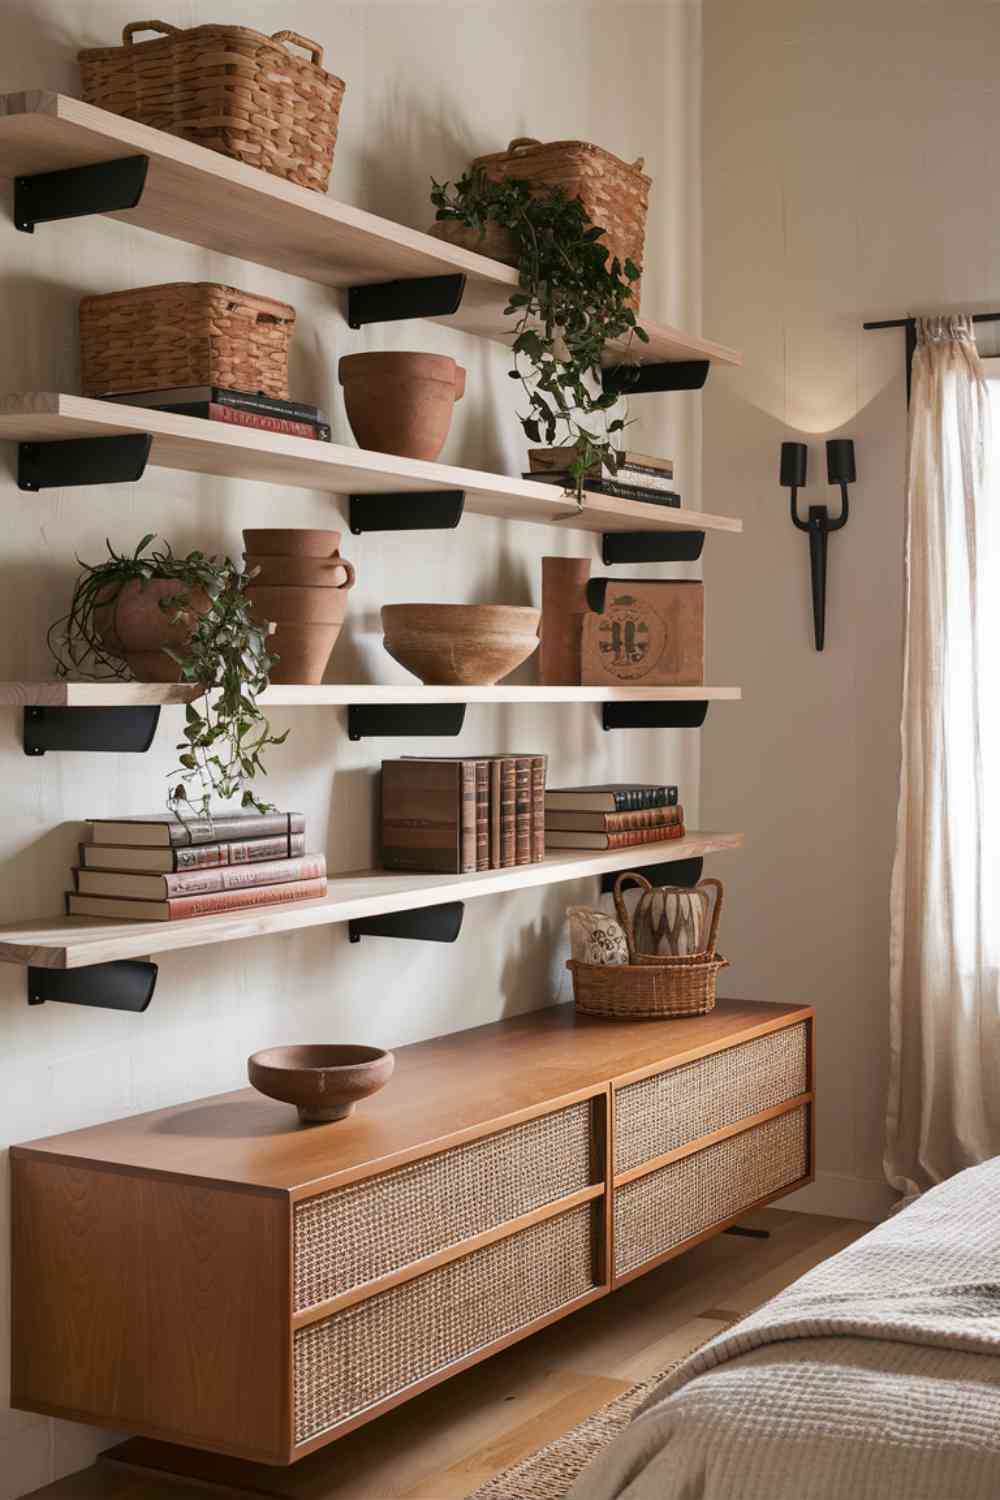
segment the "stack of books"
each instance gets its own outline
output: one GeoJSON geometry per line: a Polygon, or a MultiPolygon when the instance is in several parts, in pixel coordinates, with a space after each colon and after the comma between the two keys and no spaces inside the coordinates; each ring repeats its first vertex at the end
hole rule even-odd
{"type": "MultiPolygon", "coordinates": [[[[621,453],[617,471],[613,474],[604,470],[599,464],[590,469],[584,479],[584,490],[611,496],[673,507],[680,507],[681,497],[673,488],[673,464],[671,460],[627,450],[621,453]]],[[[524,474],[523,478],[554,483],[566,489],[575,489],[575,481],[568,470],[575,453],[573,448],[530,449],[529,454],[530,472],[524,474]]]]}
{"type": "Polygon", "coordinates": [[[406,757],[382,762],[381,793],[381,832],[382,862],[384,869],[417,872],[464,873],[526,865],[542,861],[545,854],[545,755],[499,755],[479,758],[438,758],[406,757]]]}
{"type": "Polygon", "coordinates": [[[678,805],[678,790],[676,786],[641,784],[604,784],[593,786],[554,789],[545,793],[545,842],[549,849],[615,850],[684,837],[683,808],[678,805]]]}
{"type": "Polygon", "coordinates": [[[204,385],[110,395],[104,398],[115,403],[147,408],[278,433],[329,442],[331,438],[331,428],[324,414],[316,406],[257,393],[251,393],[204,385]]]}
{"type": "Polygon", "coordinates": [[[325,856],[305,851],[305,819],[300,813],[237,813],[205,819],[194,818],[183,821],[169,815],[92,821],[89,840],[80,846],[80,865],[73,870],[74,888],[67,896],[68,914],[116,920],[170,921],[323,897],[327,891],[325,856]]]}

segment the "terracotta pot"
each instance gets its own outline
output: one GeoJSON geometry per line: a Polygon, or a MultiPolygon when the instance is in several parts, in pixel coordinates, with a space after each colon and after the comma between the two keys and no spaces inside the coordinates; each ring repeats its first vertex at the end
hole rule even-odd
{"type": "Polygon", "coordinates": [[[360,448],[424,460],[436,460],[448,434],[455,402],[462,399],[465,388],[465,370],[450,357],[423,353],[380,352],[346,356],[340,360],[338,373],[344,391],[348,420],[360,448]]]}
{"type": "Polygon", "coordinates": [[[269,679],[272,684],[322,684],[327,665],[342,629],[340,624],[326,625],[316,624],[298,625],[280,621],[269,641],[269,651],[280,658],[272,668],[269,679]]]}
{"type": "Polygon", "coordinates": [[[303,1045],[270,1048],[253,1054],[248,1060],[248,1078],[253,1087],[269,1097],[296,1106],[302,1123],[318,1123],[340,1120],[352,1114],[356,1102],[380,1090],[391,1079],[395,1064],[394,1054],[374,1047],[343,1045],[303,1045]]]}
{"type": "Polygon", "coordinates": [[[546,685],[579,685],[581,681],[581,654],[583,622],[588,610],[586,591],[590,573],[590,560],[585,558],[542,557],[542,598],[541,643],[539,655],[539,681],[546,685]]]}
{"type": "Polygon", "coordinates": [[[247,572],[257,571],[252,586],[297,586],[339,588],[352,585],[354,581],[354,568],[349,562],[338,557],[322,558],[277,556],[244,553],[244,559],[247,572]]]}
{"type": "Polygon", "coordinates": [[[321,683],[331,653],[339,636],[348,603],[348,592],[354,581],[354,572],[349,563],[342,565],[350,570],[348,582],[337,588],[329,587],[251,585],[247,592],[256,617],[273,623],[276,627],[269,641],[269,650],[279,658],[269,676],[274,684],[321,683]]]}
{"type": "Polygon", "coordinates": [[[209,598],[199,589],[191,592],[191,608],[177,620],[160,608],[160,601],[183,591],[183,585],[174,579],[135,580],[126,583],[113,601],[95,610],[94,625],[109,650],[124,657],[137,681],[151,682],[177,682],[180,677],[180,666],[164,652],[164,647],[181,648],[191,639],[196,616],[210,609],[209,598]]]}
{"type": "Polygon", "coordinates": [[[428,232],[433,236],[453,245],[515,267],[519,265],[518,240],[512,231],[489,221],[481,230],[455,220],[435,220],[428,232]]]}
{"type": "Polygon", "coordinates": [[[343,622],[348,600],[348,588],[260,585],[255,582],[246,590],[257,618],[278,623],[338,625],[343,622]]]}
{"type": "Polygon", "coordinates": [[[400,604],[381,608],[385,650],[401,665],[428,685],[492,685],[510,673],[536,650],[540,613],[537,609],[499,605],[400,604]]]}
{"type": "Polygon", "coordinates": [[[338,553],[342,532],[304,528],[264,529],[244,529],[243,534],[246,553],[273,556],[321,558],[331,558],[338,553]]]}

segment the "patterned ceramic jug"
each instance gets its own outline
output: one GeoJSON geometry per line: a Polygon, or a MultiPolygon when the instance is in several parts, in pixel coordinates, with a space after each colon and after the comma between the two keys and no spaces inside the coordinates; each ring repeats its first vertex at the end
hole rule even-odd
{"type": "Polygon", "coordinates": [[[567,908],[572,958],[580,963],[607,965],[625,965],[629,959],[625,932],[617,920],[606,912],[581,906],[567,908]]]}
{"type": "Polygon", "coordinates": [[[645,877],[628,871],[616,882],[615,901],[620,923],[631,938],[630,950],[635,954],[682,957],[714,951],[722,898],[722,885],[717,879],[705,879],[694,887],[653,887],[645,877]],[[627,880],[641,886],[642,892],[629,919],[621,888],[627,880]]]}

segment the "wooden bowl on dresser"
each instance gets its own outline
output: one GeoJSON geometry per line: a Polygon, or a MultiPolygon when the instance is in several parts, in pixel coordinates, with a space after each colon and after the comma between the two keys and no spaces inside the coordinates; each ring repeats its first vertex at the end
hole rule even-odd
{"type": "Polygon", "coordinates": [[[369,1046],[332,1044],[269,1047],[248,1058],[248,1078],[254,1088],[271,1098],[295,1106],[303,1123],[320,1123],[344,1119],[353,1112],[356,1102],[380,1090],[391,1078],[396,1063],[392,1052],[369,1046]]]}

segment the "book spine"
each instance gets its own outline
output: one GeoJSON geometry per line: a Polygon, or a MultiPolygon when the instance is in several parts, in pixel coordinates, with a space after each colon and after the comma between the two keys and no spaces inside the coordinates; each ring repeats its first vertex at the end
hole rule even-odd
{"type": "Polygon", "coordinates": [[[546,756],[534,756],[530,760],[531,780],[531,863],[543,862],[545,855],[545,802],[546,756]]]}
{"type": "Polygon", "coordinates": [[[306,403],[287,401],[262,394],[241,392],[226,388],[212,388],[209,399],[224,405],[262,414],[317,425],[324,425],[319,408],[306,403]]]}
{"type": "Polygon", "coordinates": [[[659,807],[605,815],[605,832],[617,833],[660,828],[677,825],[683,823],[683,810],[679,807],[659,807]]]}
{"type": "Polygon", "coordinates": [[[327,883],[325,877],[248,889],[226,891],[171,899],[166,902],[169,920],[175,920],[318,898],[327,894],[327,883]]]}
{"type": "Polygon", "coordinates": [[[673,492],[674,484],[672,472],[665,471],[626,462],[608,477],[622,483],[633,483],[640,487],[669,492],[673,492]]]}
{"type": "Polygon", "coordinates": [[[331,433],[329,426],[299,421],[213,402],[208,404],[208,416],[210,420],[282,434],[329,442],[331,433]]]}
{"type": "Polygon", "coordinates": [[[167,823],[171,845],[179,847],[204,844],[210,844],[295,834],[304,832],[305,822],[303,814],[275,813],[256,815],[252,818],[235,816],[171,821],[167,823]]]}
{"type": "Polygon", "coordinates": [[[190,870],[164,876],[167,899],[278,884],[322,879],[326,873],[326,864],[324,855],[309,855],[298,859],[277,859],[269,861],[224,866],[213,870],[190,870]]]}
{"type": "MultiPolygon", "coordinates": [[[[633,483],[614,478],[603,478],[593,487],[603,494],[614,497],[632,499],[642,502],[657,504],[677,508],[681,505],[681,494],[669,489],[633,483]]],[[[585,483],[585,490],[593,488],[589,483],[585,483]]]]}
{"type": "Polygon", "coordinates": [[[476,870],[486,870],[490,869],[489,854],[489,789],[490,767],[487,761],[475,761],[476,792],[476,870]]]}
{"type": "Polygon", "coordinates": [[[471,873],[477,869],[477,826],[476,765],[474,761],[461,761],[460,766],[461,779],[460,801],[461,873],[471,873]]]}
{"type": "Polygon", "coordinates": [[[607,849],[619,849],[661,842],[682,837],[686,831],[682,823],[666,827],[607,834],[607,849]]]}
{"type": "Polygon", "coordinates": [[[501,833],[502,829],[501,810],[501,802],[502,762],[498,759],[493,759],[488,763],[489,771],[489,869],[500,869],[502,862],[502,852],[501,833]]]}
{"type": "Polygon", "coordinates": [[[614,812],[623,812],[677,805],[678,790],[677,786],[661,786],[615,792],[613,796],[615,804],[614,812]]]}
{"type": "Polygon", "coordinates": [[[219,866],[252,864],[256,862],[298,857],[304,853],[305,834],[288,834],[281,836],[178,848],[174,850],[175,871],[191,871],[219,866]]]}
{"type": "Polygon", "coordinates": [[[504,759],[501,763],[501,868],[510,868],[516,864],[516,762],[512,759],[504,759]]]}
{"type": "Polygon", "coordinates": [[[531,778],[531,759],[526,757],[517,757],[515,762],[515,865],[520,866],[532,863],[531,819],[532,801],[531,778]]]}

